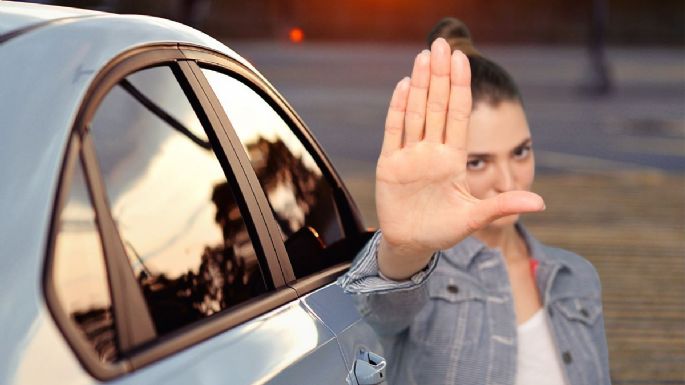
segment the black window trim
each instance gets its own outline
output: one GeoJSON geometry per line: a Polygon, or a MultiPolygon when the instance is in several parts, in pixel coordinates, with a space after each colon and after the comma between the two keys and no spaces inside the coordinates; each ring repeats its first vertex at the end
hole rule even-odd
{"type": "MultiPolygon", "coordinates": [[[[53,219],[51,223],[43,275],[43,289],[46,300],[46,304],[59,329],[83,366],[94,376],[99,379],[107,379],[116,377],[130,371],[131,367],[130,363],[124,359],[107,364],[103,364],[92,350],[90,343],[72,321],[61,304],[55,289],[54,268],[54,257],[57,234],[59,230],[60,217],[70,193],[77,162],[81,162],[83,171],[85,183],[88,184],[85,168],[80,155],[81,141],[79,133],[74,131],[70,135],[67,145],[57,191],[53,207],[53,219]]],[[[90,200],[95,212],[92,194],[88,185],[90,200]]]]}
{"type": "MultiPolygon", "coordinates": [[[[239,62],[203,48],[190,45],[180,47],[188,58],[197,62],[198,67],[216,70],[239,80],[262,97],[290,127],[292,131],[314,158],[333,191],[333,198],[340,217],[344,239],[354,246],[361,246],[369,237],[361,222],[361,215],[344,184],[319,144],[301,119],[287,102],[267,81],[239,62]]],[[[294,288],[300,296],[312,291],[329,283],[342,274],[349,264],[337,265],[300,279],[296,279],[286,250],[280,235],[273,238],[289,286],[294,288]]],[[[266,197],[249,162],[250,162],[240,143],[239,157],[249,168],[247,172],[257,191],[257,197],[264,210],[269,227],[280,234],[266,197]]],[[[240,142],[221,104],[203,74],[200,70],[197,77],[203,79],[202,84],[207,88],[205,92],[212,101],[219,116],[225,121],[224,127],[229,127],[228,134],[235,142],[240,142]]]]}
{"type": "Polygon", "coordinates": [[[250,216],[244,216],[253,244],[261,265],[269,271],[264,271],[268,289],[273,290],[286,285],[280,262],[274,249],[272,235],[263,219],[263,210],[254,199],[244,199],[247,197],[254,198],[254,189],[236,150],[235,143],[226,134],[220,118],[216,114],[201,85],[198,81],[190,62],[183,60],[178,60],[174,68],[174,72],[182,88],[188,97],[204,126],[214,128],[206,131],[211,143],[217,143],[221,151],[215,151],[228,180],[232,185],[239,186],[241,192],[234,195],[242,213],[248,212],[250,216]],[[260,218],[262,221],[255,221],[254,218],[260,218]],[[226,156],[220,156],[223,152],[226,156]]]}
{"type": "Polygon", "coordinates": [[[212,110],[219,121],[218,126],[222,127],[224,133],[233,147],[234,151],[248,182],[252,188],[252,194],[258,206],[268,232],[275,257],[278,261],[285,282],[289,281],[294,274],[289,262],[284,260],[283,255],[285,251],[284,245],[282,245],[280,231],[277,225],[271,218],[272,216],[270,207],[256,176],[253,170],[250,162],[234,129],[223,108],[197,63],[193,61],[188,61],[189,78],[192,75],[205,97],[208,104],[207,108],[212,110]]]}
{"type": "MultiPolygon", "coordinates": [[[[337,172],[319,142],[312,134],[306,124],[280,93],[265,79],[239,61],[207,49],[188,44],[179,44],[179,47],[188,58],[195,61],[204,68],[214,69],[227,73],[241,81],[262,97],[290,127],[296,136],[310,153],[319,166],[325,178],[329,181],[338,205],[346,210],[340,210],[343,230],[347,235],[359,234],[365,230],[361,220],[360,212],[337,172]]],[[[210,87],[208,93],[214,94],[210,87]]]]}
{"type": "MultiPolygon", "coordinates": [[[[265,251],[260,262],[266,264],[266,278],[271,291],[212,317],[192,324],[121,354],[120,359],[112,363],[102,363],[61,306],[54,290],[53,263],[55,241],[59,228],[59,215],[66,201],[73,171],[73,162],[81,158],[79,154],[83,149],[80,140],[88,131],[87,124],[106,95],[121,79],[136,71],[162,65],[170,66],[213,143],[217,143],[216,153],[228,178],[232,178],[241,191],[236,197],[252,192],[252,184],[247,181],[245,173],[235,172],[241,170],[234,149],[222,130],[211,129],[221,126],[200,86],[190,70],[183,54],[175,44],[157,44],[126,51],[114,59],[101,70],[85,94],[84,103],[78,113],[62,164],[60,179],[55,197],[43,275],[43,289],[49,311],[82,365],[91,375],[100,380],[109,380],[150,364],[290,302],[298,298],[295,290],[287,286],[275,252],[269,252],[274,246],[263,222],[251,220],[261,217],[262,209],[253,202],[241,207],[241,211],[248,209],[251,215],[244,217],[259,258],[260,249],[265,251]]],[[[106,202],[104,185],[98,175],[99,169],[93,167],[96,160],[94,153],[84,157],[84,169],[89,168],[93,174],[89,174],[86,179],[90,193],[98,193],[99,197],[92,196],[94,206],[96,198],[106,202]],[[98,182],[99,187],[91,185],[98,182]]],[[[128,264],[122,241],[114,227],[114,231],[100,232],[103,249],[106,243],[115,244],[124,255],[105,253],[105,259],[115,258],[122,259],[128,264]]],[[[105,210],[96,208],[97,222],[114,222],[109,213],[109,206],[105,203],[105,210]]],[[[130,291],[115,288],[120,282],[110,281],[113,307],[115,302],[114,295],[120,296],[130,291]]],[[[141,314],[128,312],[124,316],[133,323],[141,319],[141,314]]],[[[143,321],[150,315],[145,307],[143,321]]],[[[135,279],[129,264],[128,269],[131,277],[135,279]]],[[[133,341],[138,342],[140,337],[133,336],[133,341]]],[[[106,263],[109,272],[110,266],[118,266],[106,263]]],[[[135,287],[140,290],[136,281],[135,287]]]]}
{"type": "Polygon", "coordinates": [[[104,182],[100,173],[93,142],[89,131],[81,132],[81,149],[80,153],[84,168],[85,178],[90,194],[95,213],[97,226],[101,240],[112,302],[112,311],[117,337],[117,345],[120,353],[126,352],[155,338],[155,329],[142,292],[131,267],[124,247],[119,235],[116,224],[112,217],[106,197],[104,182]],[[139,314],[135,319],[129,314],[139,314]]]}

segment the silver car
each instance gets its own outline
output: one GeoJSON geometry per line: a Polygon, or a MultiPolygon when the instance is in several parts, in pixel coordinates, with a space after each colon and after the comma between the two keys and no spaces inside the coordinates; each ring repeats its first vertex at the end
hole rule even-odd
{"type": "Polygon", "coordinates": [[[0,5],[0,296],[0,384],[87,384],[100,382],[154,384],[381,384],[384,366],[381,347],[371,328],[363,322],[352,301],[334,282],[368,238],[352,199],[320,147],[290,106],[250,64],[219,42],[198,31],[167,20],[2,1],[0,5]]]}

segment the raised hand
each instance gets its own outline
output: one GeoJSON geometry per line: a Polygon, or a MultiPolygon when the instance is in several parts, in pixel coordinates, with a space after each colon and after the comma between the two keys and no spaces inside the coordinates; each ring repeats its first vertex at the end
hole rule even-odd
{"type": "Polygon", "coordinates": [[[404,279],[425,267],[434,251],[451,247],[465,238],[474,231],[503,216],[543,210],[545,205],[538,195],[524,191],[510,191],[486,200],[475,199],[469,192],[466,177],[467,150],[465,149],[471,109],[470,69],[467,57],[457,50],[450,56],[450,47],[444,39],[436,39],[430,51],[425,50],[416,57],[411,77],[401,80],[393,92],[387,117],[383,144],[376,171],[376,201],[378,217],[383,236],[379,252],[379,269],[389,278],[404,279]]]}

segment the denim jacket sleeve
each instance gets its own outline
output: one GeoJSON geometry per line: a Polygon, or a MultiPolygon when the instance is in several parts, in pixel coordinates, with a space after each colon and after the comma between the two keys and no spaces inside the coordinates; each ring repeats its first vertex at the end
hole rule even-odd
{"type": "Polygon", "coordinates": [[[597,318],[593,326],[590,331],[592,340],[595,344],[597,353],[598,364],[601,372],[600,378],[597,382],[606,385],[611,385],[611,378],[609,368],[609,356],[605,330],[604,314],[601,300],[602,294],[601,282],[598,273],[590,263],[586,261],[587,271],[583,276],[589,277],[587,284],[594,289],[597,301],[597,305],[599,309],[597,318]]]}
{"type": "MultiPolygon", "coordinates": [[[[600,312],[599,317],[593,331],[594,334],[593,339],[597,344],[598,353],[602,368],[604,369],[604,377],[606,385],[611,385],[611,378],[609,370],[609,359],[608,346],[606,336],[603,307],[600,299],[600,312]]],[[[602,299],[602,286],[598,272],[593,267],[592,270],[594,280],[598,290],[598,297],[602,299]]]]}
{"type": "Polygon", "coordinates": [[[604,317],[602,312],[599,321],[598,319],[598,324],[595,328],[595,341],[598,341],[598,349],[602,367],[604,370],[604,376],[606,385],[611,385],[611,378],[609,370],[609,356],[604,323],[604,317]]]}
{"type": "Polygon", "coordinates": [[[408,327],[417,313],[428,303],[428,289],[425,283],[437,264],[439,252],[433,255],[427,267],[405,281],[395,281],[383,276],[379,271],[377,258],[378,248],[382,235],[379,230],[358,254],[353,262],[349,271],[337,281],[346,292],[354,295],[355,302],[360,312],[368,323],[374,328],[379,335],[386,336],[399,333],[408,327]]]}

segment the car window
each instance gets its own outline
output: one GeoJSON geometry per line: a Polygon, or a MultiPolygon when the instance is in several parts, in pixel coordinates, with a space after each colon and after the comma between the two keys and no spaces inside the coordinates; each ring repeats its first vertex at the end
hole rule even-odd
{"type": "Polygon", "coordinates": [[[201,124],[170,69],[166,67],[154,67],[134,73],[117,84],[105,97],[90,124],[94,145],[114,220],[127,252],[131,266],[140,284],[158,334],[163,335],[267,292],[263,267],[259,262],[231,186],[209,144],[201,124]]]}
{"type": "Polygon", "coordinates": [[[331,189],[315,159],[276,111],[255,91],[239,80],[211,69],[202,69],[222,105],[249,158],[270,205],[279,227],[295,273],[297,278],[310,274],[337,262],[335,258],[325,256],[324,250],[344,236],[331,189]]]}
{"type": "Polygon", "coordinates": [[[101,240],[95,223],[95,212],[88,193],[81,164],[77,161],[73,171],[68,197],[59,217],[59,226],[55,243],[54,258],[54,286],[56,295],[62,308],[92,347],[102,362],[113,362],[117,357],[116,332],[113,319],[111,299],[101,240]]]}

